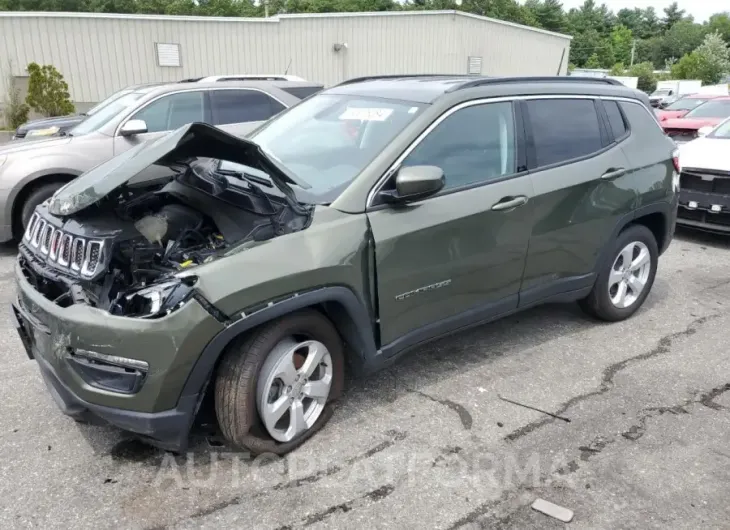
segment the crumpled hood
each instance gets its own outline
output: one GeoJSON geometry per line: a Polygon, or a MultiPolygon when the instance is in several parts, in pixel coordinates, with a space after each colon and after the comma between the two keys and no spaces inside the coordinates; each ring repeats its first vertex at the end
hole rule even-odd
{"type": "Polygon", "coordinates": [[[24,139],[13,141],[7,144],[0,146],[0,156],[11,155],[16,153],[20,153],[37,149],[43,149],[52,150],[55,148],[62,148],[72,140],[72,137],[43,137],[36,139],[24,139]]]}
{"type": "Polygon", "coordinates": [[[712,138],[701,138],[680,146],[680,164],[682,168],[693,168],[726,171],[730,171],[730,157],[726,155],[730,149],[730,139],[712,138]]]}
{"type": "Polygon", "coordinates": [[[716,126],[726,118],[676,118],[674,119],[668,119],[661,122],[662,127],[666,129],[675,129],[698,130],[703,127],[708,126],[716,126]]]}
{"type": "Polygon", "coordinates": [[[67,216],[78,212],[102,199],[117,188],[125,184],[142,171],[153,165],[172,167],[185,165],[195,158],[206,158],[226,160],[261,169],[267,173],[277,186],[291,192],[287,184],[295,184],[305,189],[309,187],[306,183],[300,181],[272,157],[268,155],[255,143],[229,134],[213,126],[202,123],[193,123],[184,126],[156,140],[143,143],[97,166],[58,190],[51,199],[48,210],[52,215],[67,216]]]}

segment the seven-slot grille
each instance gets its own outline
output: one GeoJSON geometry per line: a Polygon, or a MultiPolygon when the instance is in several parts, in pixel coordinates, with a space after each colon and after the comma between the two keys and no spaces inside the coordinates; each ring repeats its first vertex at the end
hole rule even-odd
{"type": "Polygon", "coordinates": [[[70,269],[70,272],[89,278],[94,277],[101,262],[101,256],[105,241],[99,240],[89,240],[66,233],[50,224],[37,213],[34,213],[29,222],[23,238],[29,247],[43,257],[51,264],[66,269],[70,269]]]}

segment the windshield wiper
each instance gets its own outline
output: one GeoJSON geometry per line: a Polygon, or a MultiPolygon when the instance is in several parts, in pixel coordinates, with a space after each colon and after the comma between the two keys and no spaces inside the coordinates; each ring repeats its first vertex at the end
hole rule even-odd
{"type": "Polygon", "coordinates": [[[216,169],[213,173],[220,175],[230,176],[237,177],[252,183],[270,188],[274,188],[274,184],[268,179],[250,174],[244,171],[239,171],[227,169],[216,169]]]}

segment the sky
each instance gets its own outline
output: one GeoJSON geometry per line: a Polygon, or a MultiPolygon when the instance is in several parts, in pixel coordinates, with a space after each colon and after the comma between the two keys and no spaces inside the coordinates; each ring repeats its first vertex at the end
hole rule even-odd
{"type": "MultiPolygon", "coordinates": [[[[724,11],[730,11],[730,0],[677,0],[680,9],[684,9],[687,14],[692,14],[697,22],[704,22],[713,14],[724,11]]],[[[624,8],[644,8],[653,6],[660,17],[663,15],[663,10],[675,0],[596,0],[597,4],[605,3],[612,11],[616,12],[624,8]]],[[[566,11],[574,7],[580,7],[584,2],[584,0],[562,0],[563,7],[566,11]]]]}

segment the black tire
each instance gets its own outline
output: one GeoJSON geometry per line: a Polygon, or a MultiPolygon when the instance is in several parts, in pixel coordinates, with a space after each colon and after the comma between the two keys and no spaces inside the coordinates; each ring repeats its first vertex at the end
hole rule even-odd
{"type": "Polygon", "coordinates": [[[303,443],[323,427],[332,416],[334,403],[341,396],[344,385],[344,358],[342,341],[337,331],[327,318],[316,310],[302,310],[262,326],[233,342],[224,354],[215,375],[215,410],[221,432],[228,441],[255,455],[266,453],[284,455],[303,443]],[[332,384],[325,408],[312,427],[299,437],[284,443],[274,440],[268,433],[259,417],[256,391],[259,373],[270,352],[283,338],[299,335],[322,342],[329,351],[333,364],[332,384]]]}
{"type": "Polygon", "coordinates": [[[19,219],[20,223],[16,228],[15,235],[18,240],[22,235],[36,207],[52,196],[64,184],[59,182],[44,184],[32,190],[24,202],[22,206],[19,219]]]}
{"type": "Polygon", "coordinates": [[[592,291],[587,297],[579,302],[582,309],[590,315],[602,320],[612,322],[624,320],[630,317],[641,307],[652,288],[657,270],[659,252],[655,237],[649,229],[642,225],[631,225],[618,235],[618,238],[614,241],[608,261],[603,264],[592,291]],[[634,303],[625,308],[620,308],[613,304],[610,298],[608,286],[609,275],[620,252],[632,242],[640,242],[646,245],[649,251],[651,265],[648,278],[644,288],[634,303]]]}

